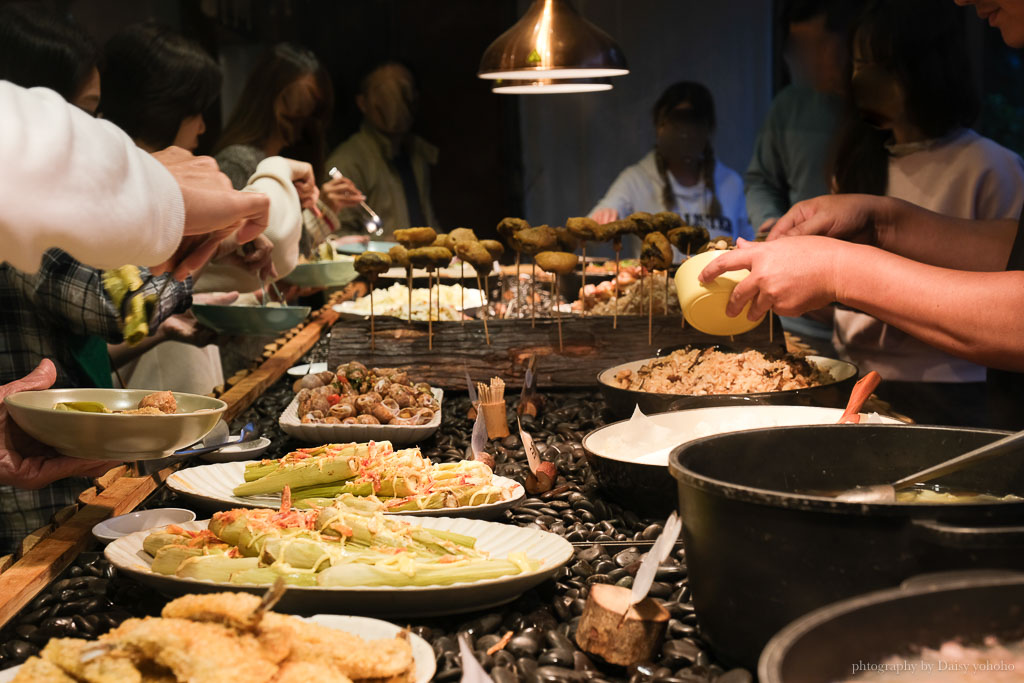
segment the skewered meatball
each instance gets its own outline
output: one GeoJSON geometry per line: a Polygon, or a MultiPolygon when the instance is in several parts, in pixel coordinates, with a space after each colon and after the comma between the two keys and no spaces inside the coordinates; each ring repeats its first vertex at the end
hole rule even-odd
{"type": "Polygon", "coordinates": [[[361,275],[374,277],[389,270],[391,266],[391,259],[389,255],[372,251],[368,251],[359,255],[355,260],[355,269],[361,275]]]}
{"type": "Polygon", "coordinates": [[[706,228],[699,226],[684,225],[684,226],[672,229],[668,232],[667,236],[670,242],[678,249],[685,254],[691,254],[696,253],[708,243],[709,239],[709,234],[706,228]]]}
{"type": "Polygon", "coordinates": [[[512,242],[513,248],[522,253],[529,255],[534,255],[542,251],[547,251],[555,247],[557,243],[557,232],[548,226],[544,225],[519,231],[512,238],[512,242]]]}
{"type": "Polygon", "coordinates": [[[634,232],[642,237],[656,230],[655,223],[655,219],[652,214],[645,212],[636,212],[627,217],[634,224],[634,232]]]}
{"type": "Polygon", "coordinates": [[[444,247],[432,247],[422,247],[409,250],[408,254],[410,261],[414,266],[431,269],[445,266],[449,264],[452,258],[452,252],[444,247]]]}
{"type": "Polygon", "coordinates": [[[138,405],[138,409],[150,408],[154,408],[165,414],[172,414],[177,412],[177,405],[176,400],[172,392],[168,391],[161,391],[152,393],[142,398],[138,405]]]}
{"type": "Polygon", "coordinates": [[[429,246],[435,241],[437,234],[433,228],[427,227],[412,227],[414,228],[401,229],[394,231],[394,237],[399,244],[407,249],[429,246]]]}
{"type": "Polygon", "coordinates": [[[599,227],[598,223],[594,220],[588,217],[574,217],[568,219],[565,226],[567,230],[579,240],[587,241],[596,239],[597,232],[599,227]]]}
{"type": "Polygon", "coordinates": [[[495,260],[499,260],[505,251],[504,246],[498,240],[491,240],[480,240],[480,244],[489,252],[492,261],[495,260]]]}
{"type": "Polygon", "coordinates": [[[552,251],[547,251],[536,254],[535,259],[538,266],[543,270],[550,273],[563,274],[568,274],[573,272],[578,262],[578,258],[575,253],[552,251]]]}
{"type": "Polygon", "coordinates": [[[454,241],[448,233],[439,233],[432,244],[426,246],[438,247],[445,248],[454,253],[454,241]]]}
{"type": "Polygon", "coordinates": [[[456,228],[449,233],[450,239],[455,243],[468,241],[473,242],[478,241],[478,238],[472,229],[464,228],[456,228]]]}
{"type": "Polygon", "coordinates": [[[666,270],[671,268],[673,255],[670,244],[666,236],[659,232],[653,232],[645,236],[640,258],[642,264],[649,270],[666,270]]]}
{"type": "Polygon", "coordinates": [[[673,212],[666,211],[655,214],[653,218],[653,225],[656,230],[662,233],[667,233],[669,230],[683,226],[684,222],[680,216],[673,212]]]}
{"type": "Polygon", "coordinates": [[[408,249],[401,244],[391,247],[388,253],[394,266],[406,268],[411,266],[408,256],[408,249]]]}
{"type": "Polygon", "coordinates": [[[471,264],[479,273],[486,274],[490,272],[493,262],[490,252],[479,242],[475,241],[460,241],[455,244],[455,252],[458,257],[464,261],[471,264]]]}
{"type": "Polygon", "coordinates": [[[556,229],[556,235],[557,245],[561,250],[571,252],[576,250],[579,245],[578,241],[574,235],[566,228],[562,228],[560,229],[556,229]]]}
{"type": "Polygon", "coordinates": [[[531,227],[527,221],[519,218],[512,218],[506,217],[499,222],[497,226],[497,232],[502,239],[511,245],[511,238],[516,232],[527,229],[531,227]]]}

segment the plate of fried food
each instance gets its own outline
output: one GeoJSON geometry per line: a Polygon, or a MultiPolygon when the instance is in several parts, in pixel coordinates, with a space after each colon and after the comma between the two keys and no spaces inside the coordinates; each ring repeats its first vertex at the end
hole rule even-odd
{"type": "Polygon", "coordinates": [[[314,612],[333,611],[383,617],[414,617],[449,614],[485,609],[508,602],[547,579],[573,557],[572,545],[558,535],[536,529],[465,518],[386,516],[362,500],[351,496],[315,510],[235,509],[217,513],[210,519],[138,532],[113,541],[105,548],[105,556],[120,571],[166,595],[233,590],[259,594],[280,580],[289,586],[280,603],[282,611],[314,612]]]}
{"type": "Polygon", "coordinates": [[[290,436],[311,443],[381,440],[387,440],[398,446],[413,444],[430,437],[440,426],[443,391],[422,382],[416,382],[404,371],[392,368],[368,368],[361,363],[354,361],[329,370],[303,376],[293,384],[296,396],[279,418],[279,425],[290,436]]]}
{"type": "Polygon", "coordinates": [[[131,461],[158,459],[201,440],[216,426],[227,405],[221,400],[198,395],[177,392],[122,389],[79,388],[21,392],[7,397],[4,402],[11,417],[20,428],[37,440],[68,456],[94,460],[131,461]]]}
{"type": "Polygon", "coordinates": [[[54,638],[22,665],[0,672],[0,683],[37,683],[41,681],[202,681],[206,683],[280,683],[317,680],[325,682],[394,681],[428,683],[436,670],[433,650],[422,638],[389,623],[373,619],[323,614],[305,619],[270,611],[265,603],[274,601],[245,593],[223,592],[185,595],[169,602],[158,618],[131,618],[94,641],[72,638],[54,638]]]}
{"type": "Polygon", "coordinates": [[[279,459],[224,463],[186,468],[171,474],[166,482],[171,489],[210,508],[223,509],[240,506],[279,509],[286,496],[292,508],[305,509],[329,505],[339,497],[354,496],[365,499],[366,505],[382,512],[419,516],[460,516],[493,519],[525,498],[525,488],[514,480],[494,475],[489,466],[480,461],[464,460],[447,463],[432,463],[416,447],[395,451],[389,441],[362,443],[332,444],[295,450],[279,459]]]}

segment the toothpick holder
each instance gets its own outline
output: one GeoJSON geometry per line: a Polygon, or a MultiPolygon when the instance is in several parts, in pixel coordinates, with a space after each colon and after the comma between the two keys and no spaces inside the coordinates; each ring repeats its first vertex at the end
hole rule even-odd
{"type": "Polygon", "coordinates": [[[478,408],[482,410],[485,421],[488,437],[488,439],[496,439],[506,437],[510,435],[507,419],[506,402],[502,401],[493,403],[478,404],[478,408]]]}

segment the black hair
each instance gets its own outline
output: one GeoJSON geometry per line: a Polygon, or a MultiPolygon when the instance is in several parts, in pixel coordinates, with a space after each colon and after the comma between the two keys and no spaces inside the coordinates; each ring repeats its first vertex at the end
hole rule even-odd
{"type": "Polygon", "coordinates": [[[229,146],[238,144],[262,147],[272,136],[279,125],[275,113],[275,103],[281,92],[304,76],[313,75],[317,86],[317,102],[313,112],[301,123],[301,140],[281,151],[281,155],[310,163],[318,176],[323,171],[326,151],[326,130],[331,118],[334,100],[333,86],[329,75],[314,53],[294,43],[279,43],[270,49],[250,75],[233,113],[213,151],[218,152],[229,146]]]}
{"type": "Polygon", "coordinates": [[[814,20],[820,16],[824,16],[826,29],[834,33],[845,35],[856,20],[865,5],[864,0],[789,0],[783,11],[783,15],[786,25],[814,20]]]}
{"type": "Polygon", "coordinates": [[[48,87],[69,101],[76,97],[87,82],[98,62],[98,51],[91,37],[69,19],[61,16],[36,3],[0,4],[0,78],[24,87],[48,87]]]}
{"type": "MultiPolygon", "coordinates": [[[[716,125],[716,118],[713,96],[707,87],[697,82],[681,81],[669,86],[656,101],[652,109],[652,116],[655,127],[667,121],[677,118],[675,111],[680,104],[690,105],[681,116],[689,122],[704,124],[708,129],[709,134],[714,132],[716,125]]],[[[709,215],[716,217],[722,215],[722,208],[716,193],[715,178],[716,157],[709,137],[704,150],[701,173],[702,179],[712,195],[712,201],[708,211],[709,215]]],[[[666,211],[671,211],[676,204],[668,174],[667,161],[656,151],[656,165],[663,182],[662,193],[662,202],[666,211]]]]}
{"type": "Polygon", "coordinates": [[[218,65],[200,46],[165,27],[150,23],[132,25],[119,32],[107,42],[104,49],[105,67],[102,73],[103,96],[101,110],[105,118],[119,126],[134,139],[156,149],[162,149],[172,144],[183,120],[207,111],[218,100],[222,77],[218,65]]]}
{"type": "MultiPolygon", "coordinates": [[[[854,31],[850,41],[875,64],[892,74],[902,87],[908,120],[930,139],[940,138],[961,127],[969,127],[979,117],[980,97],[973,76],[965,42],[963,12],[951,3],[936,3],[931,0],[876,0],[869,5],[854,31]]],[[[838,135],[834,153],[833,176],[837,192],[885,193],[888,179],[888,154],[885,146],[891,132],[873,128],[853,106],[852,96],[848,96],[847,112],[838,135]]]]}

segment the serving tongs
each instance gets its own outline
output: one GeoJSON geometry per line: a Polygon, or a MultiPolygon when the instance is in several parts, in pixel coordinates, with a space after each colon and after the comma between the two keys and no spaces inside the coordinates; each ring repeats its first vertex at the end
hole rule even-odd
{"type": "MultiPolygon", "coordinates": [[[[369,217],[365,224],[366,232],[375,236],[379,236],[383,234],[382,222],[378,214],[372,210],[365,201],[360,201],[360,207],[367,213],[369,217]]],[[[332,167],[328,173],[332,178],[344,178],[343,174],[335,167],[332,167]]]]}

